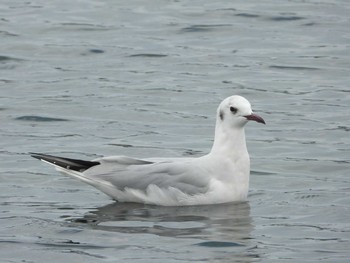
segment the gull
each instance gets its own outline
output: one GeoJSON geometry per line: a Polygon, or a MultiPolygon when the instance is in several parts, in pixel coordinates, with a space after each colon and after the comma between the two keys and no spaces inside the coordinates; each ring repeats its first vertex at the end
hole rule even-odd
{"type": "Polygon", "coordinates": [[[38,153],[29,153],[33,157],[52,165],[59,171],[66,175],[80,180],[98,189],[118,202],[132,202],[156,205],[169,206],[203,205],[245,201],[248,195],[250,170],[250,160],[246,145],[244,126],[250,121],[254,121],[265,124],[264,119],[252,111],[250,102],[242,96],[234,95],[223,100],[217,109],[214,143],[209,153],[198,158],[135,158],[124,156],[112,156],[99,158],[89,161],[61,157],[38,153]]]}

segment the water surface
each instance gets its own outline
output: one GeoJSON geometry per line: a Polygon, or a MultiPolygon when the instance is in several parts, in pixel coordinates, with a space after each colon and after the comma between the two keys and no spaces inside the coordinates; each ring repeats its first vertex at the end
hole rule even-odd
{"type": "Polygon", "coordinates": [[[0,65],[0,114],[2,122],[0,129],[0,193],[1,197],[0,238],[0,256],[3,262],[206,262],[348,262],[350,241],[349,121],[350,89],[349,29],[350,5],[345,0],[323,1],[105,1],[88,0],[68,2],[35,0],[30,2],[16,1],[2,1],[0,5],[1,40],[0,65]],[[90,159],[100,156],[116,154],[136,156],[199,156],[208,152],[212,144],[216,108],[223,98],[237,93],[249,99],[255,111],[265,118],[267,126],[249,123],[246,130],[252,168],[249,202],[211,206],[189,207],[162,207],[116,203],[87,185],[59,175],[51,168],[29,157],[27,153],[33,151],[90,159]]]}

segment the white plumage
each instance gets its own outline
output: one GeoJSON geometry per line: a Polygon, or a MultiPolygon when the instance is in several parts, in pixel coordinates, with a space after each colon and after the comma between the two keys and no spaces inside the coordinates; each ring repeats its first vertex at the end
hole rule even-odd
{"type": "Polygon", "coordinates": [[[252,112],[250,104],[245,98],[236,95],[229,97],[222,101],[217,110],[217,116],[214,141],[212,149],[208,154],[198,158],[151,158],[139,159],[123,156],[115,156],[99,158],[92,161],[85,161],[33,153],[32,156],[55,166],[57,170],[72,177],[76,178],[93,186],[119,202],[135,202],[168,206],[199,205],[223,203],[246,200],[249,186],[250,162],[246,146],[244,127],[249,120],[265,123],[263,119],[252,112]]]}

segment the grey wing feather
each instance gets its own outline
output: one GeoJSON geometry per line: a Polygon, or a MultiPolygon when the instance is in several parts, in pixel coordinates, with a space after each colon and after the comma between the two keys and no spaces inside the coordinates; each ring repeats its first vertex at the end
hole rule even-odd
{"type": "Polygon", "coordinates": [[[102,158],[94,160],[100,162],[101,164],[85,171],[84,176],[98,180],[107,181],[116,187],[121,190],[128,188],[136,189],[145,191],[150,184],[166,189],[170,187],[176,188],[187,194],[202,193],[206,192],[209,178],[206,180],[205,172],[195,165],[188,159],[178,159],[182,161],[176,161],[176,159],[147,160],[137,159],[121,156],[112,157],[102,158]]]}

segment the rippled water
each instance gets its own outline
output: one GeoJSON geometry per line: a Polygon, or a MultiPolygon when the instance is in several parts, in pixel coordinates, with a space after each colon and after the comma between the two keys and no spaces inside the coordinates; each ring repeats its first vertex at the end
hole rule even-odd
{"type": "Polygon", "coordinates": [[[350,242],[350,182],[349,178],[350,82],[350,5],[346,0],[300,1],[100,1],[95,0],[67,1],[15,1],[0,2],[0,88],[0,114],[2,122],[0,129],[0,193],[1,197],[0,238],[0,256],[2,262],[203,262],[348,262],[350,242]],[[256,111],[268,122],[266,126],[250,123],[246,130],[252,162],[251,190],[248,202],[213,206],[187,207],[162,207],[115,203],[91,187],[59,175],[49,167],[29,157],[27,152],[34,151],[88,159],[103,155],[120,154],[136,156],[200,156],[211,148],[216,108],[222,99],[234,93],[248,97],[256,111]]]}

